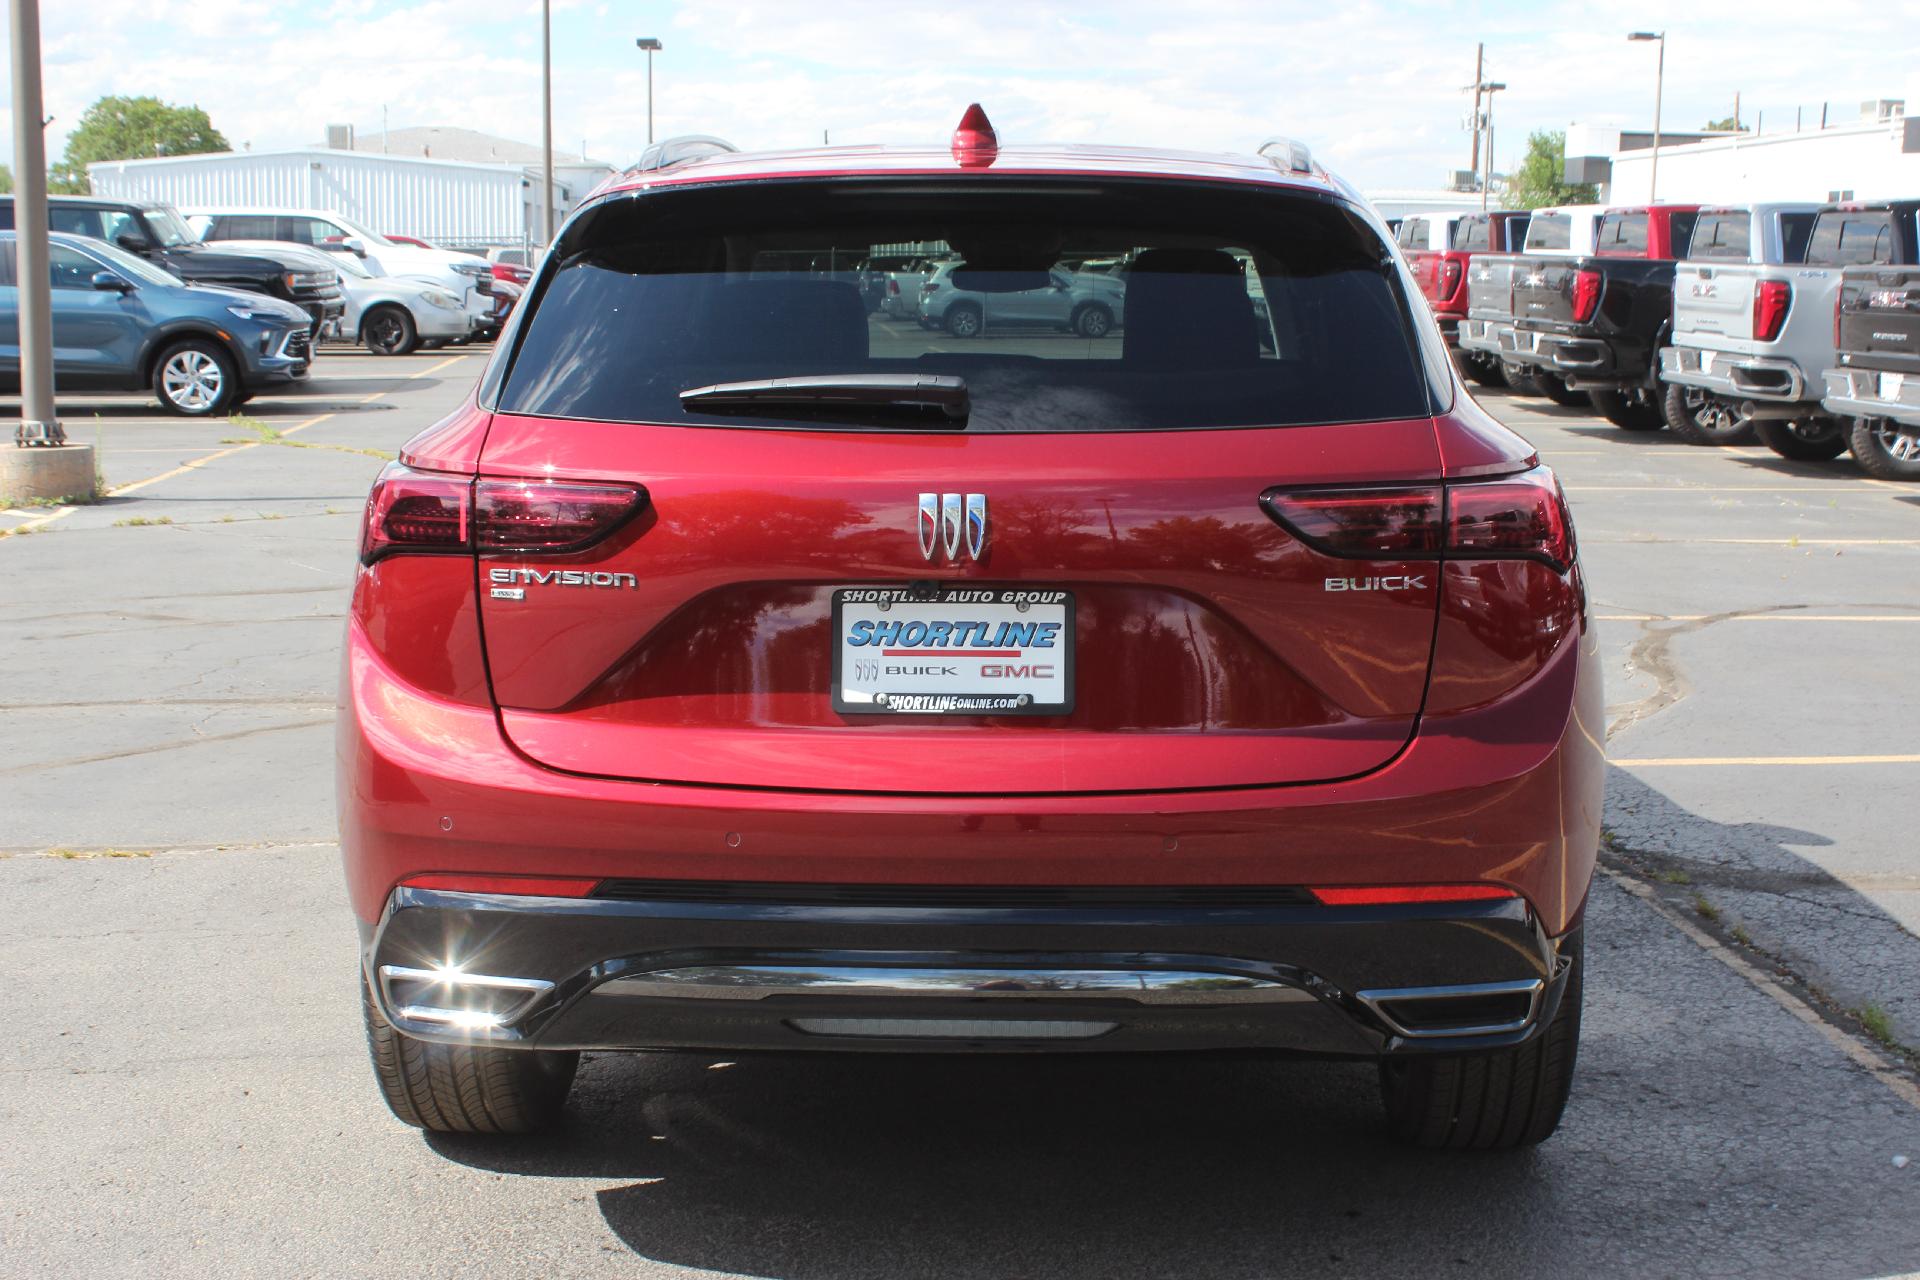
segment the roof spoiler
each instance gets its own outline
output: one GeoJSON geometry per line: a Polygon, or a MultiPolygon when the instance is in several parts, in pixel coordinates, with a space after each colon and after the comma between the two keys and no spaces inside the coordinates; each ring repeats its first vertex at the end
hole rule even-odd
{"type": "Polygon", "coordinates": [[[650,145],[643,152],[638,162],[625,172],[634,173],[662,170],[688,161],[717,155],[738,153],[740,149],[723,139],[710,135],[691,134],[672,137],[650,145]]]}
{"type": "Polygon", "coordinates": [[[1257,154],[1270,160],[1278,167],[1297,173],[1314,173],[1315,167],[1311,154],[1306,145],[1290,138],[1277,136],[1268,139],[1259,146],[1257,154]]]}

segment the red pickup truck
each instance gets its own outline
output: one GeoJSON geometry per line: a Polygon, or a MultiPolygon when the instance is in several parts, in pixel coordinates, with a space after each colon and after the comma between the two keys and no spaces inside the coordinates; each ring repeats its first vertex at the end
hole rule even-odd
{"type": "Polygon", "coordinates": [[[1524,239],[1531,213],[1524,210],[1497,210],[1474,213],[1451,212],[1413,215],[1402,220],[1395,237],[1421,291],[1433,311],[1448,346],[1467,375],[1483,385],[1504,386],[1499,359],[1479,353],[1461,351],[1458,345],[1458,328],[1468,311],[1467,264],[1475,252],[1516,252],[1524,239]]]}

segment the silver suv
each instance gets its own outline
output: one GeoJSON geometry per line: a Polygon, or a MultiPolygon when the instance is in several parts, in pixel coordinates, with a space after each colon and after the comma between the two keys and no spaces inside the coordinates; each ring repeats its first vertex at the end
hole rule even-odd
{"type": "Polygon", "coordinates": [[[1092,339],[1104,338],[1124,325],[1125,276],[1103,273],[1071,272],[1057,266],[1048,271],[1045,285],[1007,290],[958,287],[953,279],[955,270],[964,268],[964,262],[952,259],[940,262],[921,284],[918,319],[925,328],[942,329],[955,338],[975,338],[991,330],[1052,328],[1092,339]]]}

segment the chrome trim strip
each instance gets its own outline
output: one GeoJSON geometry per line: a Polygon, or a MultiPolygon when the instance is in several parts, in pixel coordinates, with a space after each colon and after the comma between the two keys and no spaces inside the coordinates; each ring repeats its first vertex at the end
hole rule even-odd
{"type": "Polygon", "coordinates": [[[1532,1023],[1538,1014],[1546,984],[1540,979],[1442,986],[1366,990],[1356,992],[1355,997],[1395,1034],[1408,1039],[1424,1039],[1508,1033],[1523,1029],[1532,1023]],[[1527,1011],[1523,1017],[1502,1023],[1418,1030],[1405,1027],[1381,1007],[1387,1003],[1524,994],[1529,997],[1527,1011]]]}
{"type": "Polygon", "coordinates": [[[789,1025],[806,1034],[837,1037],[954,1040],[1025,1040],[1092,1039],[1116,1029],[1118,1023],[1107,1021],[1080,1021],[985,1019],[941,1019],[842,1017],[834,1018],[793,1018],[789,1025]]]}
{"type": "Polygon", "coordinates": [[[1199,1005],[1306,1002],[1315,999],[1310,993],[1271,979],[1206,970],[1166,970],[991,968],[954,969],[890,966],[754,964],[714,964],[655,970],[615,978],[594,989],[596,995],[632,996],[719,1000],[758,1000],[776,996],[867,996],[923,998],[1058,999],[1111,998],[1152,1005],[1199,1005]]]}

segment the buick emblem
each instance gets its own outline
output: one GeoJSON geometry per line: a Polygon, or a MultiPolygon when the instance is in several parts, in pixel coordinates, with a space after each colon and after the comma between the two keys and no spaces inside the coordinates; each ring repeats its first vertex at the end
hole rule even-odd
{"type": "Polygon", "coordinates": [[[931,562],[943,557],[948,561],[956,563],[964,557],[978,561],[983,558],[988,536],[987,497],[983,494],[938,493],[924,492],[918,495],[917,535],[924,560],[931,562]]]}

